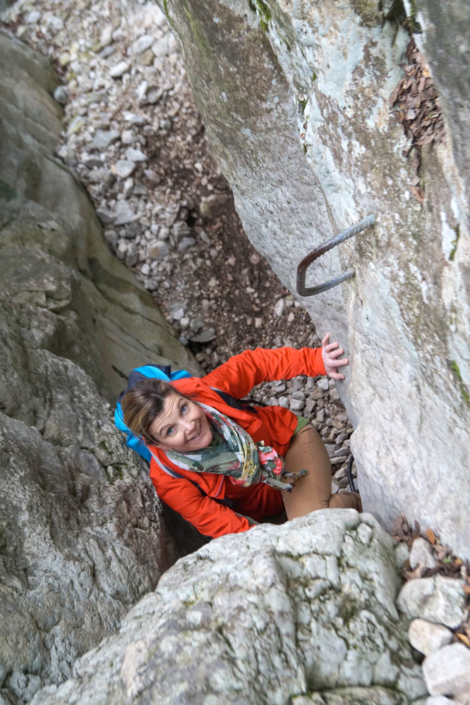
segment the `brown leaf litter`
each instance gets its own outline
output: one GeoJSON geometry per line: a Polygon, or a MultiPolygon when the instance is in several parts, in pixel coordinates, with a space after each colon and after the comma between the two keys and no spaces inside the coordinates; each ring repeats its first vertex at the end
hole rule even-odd
{"type": "Polygon", "coordinates": [[[412,181],[411,193],[422,205],[425,197],[424,190],[419,187],[420,179],[419,170],[421,163],[421,150],[424,145],[439,144],[445,140],[445,126],[442,114],[437,91],[433,84],[429,67],[424,57],[418,50],[412,37],[406,51],[407,63],[402,65],[405,75],[392,93],[389,100],[391,107],[395,109],[397,118],[403,126],[406,135],[412,143],[403,153],[406,158],[412,153],[412,164],[414,175],[412,181]]]}

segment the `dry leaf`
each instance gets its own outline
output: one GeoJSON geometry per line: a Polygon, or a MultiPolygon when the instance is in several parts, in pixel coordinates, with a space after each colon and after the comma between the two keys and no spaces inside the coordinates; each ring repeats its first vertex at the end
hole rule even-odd
{"type": "Polygon", "coordinates": [[[436,537],[432,529],[428,528],[426,531],[426,536],[429,542],[433,545],[436,543],[436,537]]]}
{"type": "Polygon", "coordinates": [[[456,635],[469,649],[470,647],[470,642],[469,638],[465,635],[457,633],[456,635]]]}
{"type": "Polygon", "coordinates": [[[406,579],[407,580],[421,578],[425,570],[425,566],[424,565],[420,563],[413,571],[404,571],[404,575],[406,579]]]}
{"type": "Polygon", "coordinates": [[[421,205],[423,205],[425,198],[425,194],[423,190],[423,189],[413,186],[410,190],[410,192],[416,199],[421,205]]]}
{"type": "Polygon", "coordinates": [[[464,563],[463,562],[461,558],[456,558],[455,560],[455,564],[456,566],[460,566],[464,563]]]}

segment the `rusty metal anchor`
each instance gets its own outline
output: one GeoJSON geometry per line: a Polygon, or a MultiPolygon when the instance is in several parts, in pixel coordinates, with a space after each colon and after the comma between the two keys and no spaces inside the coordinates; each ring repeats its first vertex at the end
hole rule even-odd
{"type": "Polygon", "coordinates": [[[298,266],[297,271],[297,293],[302,296],[306,297],[315,295],[325,291],[355,276],[355,272],[351,270],[337,277],[317,286],[309,287],[305,286],[306,273],[309,266],[316,260],[328,251],[350,238],[354,236],[375,223],[375,214],[370,214],[358,223],[322,244],[303,259],[298,266]]]}

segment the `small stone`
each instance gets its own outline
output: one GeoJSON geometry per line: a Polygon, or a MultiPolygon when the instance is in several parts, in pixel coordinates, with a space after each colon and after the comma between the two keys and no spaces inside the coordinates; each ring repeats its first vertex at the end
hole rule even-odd
{"type": "Polygon", "coordinates": [[[327,377],[321,377],[317,382],[317,387],[323,391],[328,391],[329,389],[329,382],[327,377]]]}
{"type": "Polygon", "coordinates": [[[93,137],[93,143],[96,148],[100,150],[105,150],[114,142],[118,139],[120,135],[119,131],[115,130],[104,131],[99,129],[93,137]]]}
{"type": "Polygon", "coordinates": [[[426,657],[423,663],[423,673],[426,685],[430,694],[434,696],[441,695],[456,696],[466,693],[470,688],[470,649],[460,643],[456,643],[447,645],[430,655],[426,657]]]}
{"type": "Polygon", "coordinates": [[[170,234],[170,229],[165,226],[161,226],[159,230],[158,236],[159,240],[166,240],[169,238],[170,234]]]}
{"type": "Polygon", "coordinates": [[[195,245],[196,241],[194,238],[190,237],[184,237],[178,244],[178,249],[180,252],[184,252],[190,248],[191,247],[195,245]]]}
{"type": "Polygon", "coordinates": [[[68,88],[66,86],[60,85],[55,90],[53,96],[56,101],[61,105],[65,106],[68,100],[69,94],[68,88]]]}
{"type": "Polygon", "coordinates": [[[147,88],[145,95],[145,100],[147,104],[153,105],[157,103],[163,95],[163,91],[159,86],[152,85],[147,88]]]}
{"type": "Polygon", "coordinates": [[[154,44],[155,40],[152,36],[148,35],[144,35],[134,41],[130,48],[130,53],[135,54],[140,54],[147,50],[154,44]]]}
{"type": "Polygon", "coordinates": [[[279,406],[283,407],[284,408],[288,408],[289,404],[289,401],[287,396],[281,396],[279,399],[279,406]]]}
{"type": "Polygon", "coordinates": [[[453,703],[455,704],[455,701],[451,699],[444,696],[432,696],[428,698],[427,699],[425,705],[449,705],[453,703]]]}
{"type": "Polygon", "coordinates": [[[155,57],[154,56],[153,52],[149,49],[144,52],[140,55],[138,60],[141,65],[146,66],[150,66],[153,62],[155,57]]]}
{"type": "Polygon", "coordinates": [[[126,254],[125,262],[128,267],[132,267],[136,264],[138,260],[138,256],[137,249],[134,243],[131,243],[128,248],[126,254]]]}
{"type": "Polygon", "coordinates": [[[109,230],[111,231],[105,231],[104,235],[107,241],[111,246],[114,249],[116,249],[118,241],[118,234],[113,230],[109,230]]]}
{"type": "Polygon", "coordinates": [[[131,144],[135,141],[136,137],[133,131],[131,130],[123,130],[121,134],[121,142],[126,145],[130,145],[131,144]]]}
{"type": "Polygon", "coordinates": [[[113,78],[120,78],[130,70],[130,67],[128,63],[124,61],[121,61],[113,67],[110,71],[110,76],[113,78]]]}
{"type": "Polygon", "coordinates": [[[129,147],[126,151],[126,158],[131,162],[144,162],[148,159],[146,155],[140,150],[129,147]]]}
{"type": "Polygon", "coordinates": [[[430,578],[412,579],[404,585],[397,599],[397,605],[400,610],[411,617],[417,617],[452,628],[457,628],[463,621],[465,617],[465,595],[461,581],[459,580],[438,575],[430,578]]]}
{"type": "Polygon", "coordinates": [[[115,225],[122,225],[133,222],[136,216],[132,209],[126,201],[118,201],[115,208],[114,213],[114,219],[115,225]]]}
{"type": "Polygon", "coordinates": [[[258,329],[262,327],[263,320],[264,319],[256,317],[254,321],[255,327],[256,328],[258,329]]]}
{"type": "Polygon", "coordinates": [[[436,558],[434,556],[431,544],[426,539],[419,537],[414,540],[412,545],[409,559],[411,568],[414,569],[420,564],[427,568],[434,568],[437,564],[436,558]]]}
{"type": "Polygon", "coordinates": [[[114,220],[115,214],[110,211],[106,209],[102,208],[98,208],[97,211],[97,215],[101,222],[105,225],[112,223],[114,220]]]}
{"type": "Polygon", "coordinates": [[[172,227],[172,232],[175,238],[179,238],[180,237],[189,235],[191,231],[187,223],[182,221],[177,221],[172,227]]]}
{"type": "Polygon", "coordinates": [[[190,319],[187,317],[183,317],[180,321],[180,325],[182,329],[185,329],[189,327],[189,325],[190,319]]]}
{"type": "Polygon", "coordinates": [[[189,338],[191,342],[202,343],[206,343],[210,342],[216,338],[216,334],[214,328],[208,328],[196,334],[191,334],[189,338]]]}
{"type": "Polygon", "coordinates": [[[277,302],[274,308],[274,313],[277,317],[281,317],[285,307],[285,302],[283,298],[282,298],[277,301],[277,302]]]}
{"type": "Polygon", "coordinates": [[[261,259],[260,255],[256,253],[255,253],[250,256],[250,261],[253,265],[257,265],[260,263],[261,259]]]}
{"type": "Polygon", "coordinates": [[[408,635],[410,642],[415,649],[427,656],[451,642],[454,634],[444,626],[436,624],[420,619],[415,619],[410,623],[408,635]]]}
{"type": "Polygon", "coordinates": [[[126,160],[120,160],[115,164],[116,173],[119,177],[125,179],[132,175],[136,168],[136,164],[132,161],[126,160]]]}
{"type": "Polygon", "coordinates": [[[26,16],[25,20],[27,24],[33,25],[38,23],[41,17],[41,13],[38,11],[30,11],[26,16]]]}
{"type": "Polygon", "coordinates": [[[160,183],[160,178],[156,172],[152,170],[148,169],[147,168],[144,172],[145,176],[152,182],[156,184],[160,183]]]}
{"type": "Polygon", "coordinates": [[[295,314],[292,312],[290,312],[287,318],[287,320],[289,323],[293,322],[295,318],[295,314]]]}
{"type": "Polygon", "coordinates": [[[160,240],[156,240],[149,243],[148,250],[148,258],[154,259],[166,256],[168,254],[169,250],[168,244],[160,240]]]}
{"type": "Polygon", "coordinates": [[[122,114],[123,119],[127,122],[128,122],[137,126],[141,126],[146,124],[145,123],[147,122],[145,118],[129,111],[123,111],[122,114]]]}
{"type": "Polygon", "coordinates": [[[302,411],[306,403],[302,400],[296,399],[291,399],[290,404],[290,409],[293,411],[302,411]]]}
{"type": "Polygon", "coordinates": [[[154,291],[158,289],[158,282],[155,280],[150,278],[146,278],[144,281],[144,286],[147,290],[152,291],[154,291]]]}
{"type": "Polygon", "coordinates": [[[409,558],[410,551],[406,543],[402,542],[396,545],[395,550],[395,562],[398,570],[402,570],[405,563],[409,558]]]}
{"type": "Polygon", "coordinates": [[[301,391],[294,391],[292,395],[293,399],[304,401],[305,401],[305,394],[301,391]]]}
{"type": "Polygon", "coordinates": [[[100,52],[100,57],[101,55],[102,59],[106,59],[113,54],[116,50],[114,46],[110,45],[106,47],[100,52]]]}
{"type": "Polygon", "coordinates": [[[325,413],[324,409],[321,409],[317,412],[316,417],[317,421],[318,421],[321,423],[323,423],[325,419],[325,413]]]}
{"type": "Polygon", "coordinates": [[[124,185],[123,193],[125,198],[128,198],[131,194],[133,190],[134,186],[134,180],[131,176],[125,180],[124,185]]]}
{"type": "Polygon", "coordinates": [[[104,48],[108,46],[112,43],[113,39],[113,29],[112,25],[106,25],[102,30],[100,36],[100,48],[104,48]]]}

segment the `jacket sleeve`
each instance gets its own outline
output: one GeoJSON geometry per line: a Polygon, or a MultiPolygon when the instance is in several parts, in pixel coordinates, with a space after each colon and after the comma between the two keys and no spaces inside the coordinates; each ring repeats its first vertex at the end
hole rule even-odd
{"type": "Polygon", "coordinates": [[[288,347],[274,349],[257,348],[253,350],[248,350],[231,358],[225,363],[204,377],[204,381],[210,386],[225,391],[238,398],[242,398],[249,393],[254,386],[263,382],[290,379],[299,375],[315,376],[326,374],[323,362],[321,348],[303,348],[299,350],[288,347]]]}
{"type": "Polygon", "coordinates": [[[252,527],[248,519],[237,514],[228,507],[205,495],[189,481],[184,478],[173,478],[163,489],[155,484],[159,498],[188,521],[201,533],[212,538],[216,538],[227,534],[244,532],[252,527]]]}

